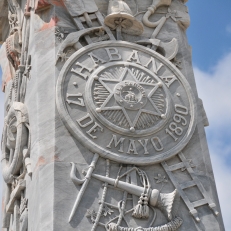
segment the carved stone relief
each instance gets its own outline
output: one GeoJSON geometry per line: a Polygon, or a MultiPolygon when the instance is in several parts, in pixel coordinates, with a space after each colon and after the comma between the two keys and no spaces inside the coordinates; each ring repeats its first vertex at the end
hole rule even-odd
{"type": "Polygon", "coordinates": [[[76,167],[74,163],[72,163],[72,168],[70,176],[74,184],[78,185],[82,185],[81,189],[78,195],[71,213],[69,220],[70,223],[84,194],[88,183],[91,178],[101,181],[104,185],[103,193],[98,211],[93,210],[89,210],[86,216],[90,219],[93,224],[92,231],[96,230],[99,225],[109,231],[128,230],[151,230],[155,231],[162,230],[177,230],[182,224],[182,219],[176,216],[178,206],[173,207],[175,200],[177,189],[170,193],[162,193],[156,189],[152,189],[147,173],[141,169],[136,167],[125,167],[125,172],[121,173],[124,169],[123,165],[119,168],[116,179],[108,176],[112,174],[110,170],[111,168],[111,164],[109,160],[106,160],[106,172],[105,176],[93,173],[96,164],[98,159],[99,155],[95,154],[87,172],[85,179],[81,180],[76,177],[76,167]],[[106,196],[112,188],[122,193],[122,200],[118,202],[118,205],[106,201],[106,196]],[[155,208],[160,209],[169,222],[161,226],[153,227],[157,216],[155,208]],[[134,224],[129,217],[131,216],[137,226],[133,228],[134,224]],[[119,212],[117,216],[113,214],[115,211],[119,212]],[[133,201],[132,205],[128,202],[132,200],[133,201]],[[125,228],[121,225],[125,223],[125,228]],[[137,185],[133,183],[137,181],[137,185]],[[138,227],[138,224],[143,225],[138,227]],[[113,218],[109,215],[113,215],[113,218]],[[172,214],[176,214],[173,217],[172,214]]]}
{"type": "Polygon", "coordinates": [[[78,52],[68,60],[60,74],[57,87],[57,97],[58,109],[63,121],[73,135],[92,151],[116,161],[143,165],[146,164],[157,163],[177,154],[186,145],[194,130],[196,121],[195,110],[195,100],[189,85],[186,80],[178,70],[166,59],[150,50],[146,50],[140,46],[134,44],[121,42],[103,42],[96,47],[92,46],[78,52]],[[81,85],[81,89],[77,86],[81,85]]]}
{"type": "Polygon", "coordinates": [[[25,230],[26,225],[27,221],[27,200],[25,196],[25,192],[26,184],[25,178],[26,174],[32,177],[32,173],[30,157],[30,131],[28,114],[25,105],[19,102],[14,102],[9,110],[7,115],[5,119],[2,142],[2,171],[3,177],[7,185],[5,200],[5,212],[3,216],[3,224],[4,228],[8,228],[14,226],[23,227],[19,230],[25,230]],[[14,214],[10,217],[10,214],[14,214]]]}
{"type": "MultiPolygon", "coordinates": [[[[10,30],[10,34],[6,41],[6,48],[7,56],[9,60],[15,69],[15,75],[13,80],[11,89],[14,88],[14,100],[20,102],[24,102],[26,91],[26,85],[30,70],[31,57],[28,53],[29,40],[30,28],[30,9],[31,11],[30,0],[26,3],[24,11],[24,20],[22,20],[23,14],[22,16],[20,6],[17,1],[13,0],[8,1],[9,10],[8,19],[9,17],[10,30]]],[[[9,96],[12,98],[12,91],[9,96]]],[[[9,103],[8,110],[10,106],[9,103]]]]}
{"type": "Polygon", "coordinates": [[[117,40],[123,40],[122,36],[122,32],[133,35],[139,35],[143,33],[143,26],[141,22],[139,21],[133,16],[131,11],[129,7],[124,1],[118,0],[113,0],[109,2],[108,9],[108,14],[105,19],[105,24],[111,28],[112,30],[116,30],[117,40]]]}
{"type": "Polygon", "coordinates": [[[27,231],[28,225],[28,213],[26,193],[26,174],[30,177],[32,176],[31,162],[30,157],[30,130],[28,114],[26,106],[23,103],[25,99],[27,82],[30,77],[31,61],[31,57],[28,53],[30,26],[30,12],[31,8],[30,1],[27,1],[24,11],[24,15],[22,15],[19,3],[13,0],[9,0],[8,3],[9,12],[8,16],[10,27],[10,34],[6,41],[6,49],[7,57],[11,63],[14,69],[14,74],[13,79],[8,83],[10,84],[6,106],[6,115],[4,123],[2,142],[2,172],[4,180],[6,184],[5,198],[3,216],[3,228],[7,228],[16,231],[27,231]]]}
{"type": "Polygon", "coordinates": [[[90,10],[86,11],[81,21],[85,20],[88,28],[69,34],[59,48],[57,59],[57,65],[60,57],[64,63],[58,79],[57,90],[57,107],[62,120],[72,135],[91,151],[95,153],[88,170],[84,171],[85,179],[79,179],[76,175],[76,166],[73,162],[70,176],[75,186],[81,186],[69,217],[70,224],[88,188],[89,183],[92,178],[102,182],[103,189],[98,209],[94,208],[88,208],[86,216],[92,224],[92,231],[100,227],[108,231],[163,230],[178,230],[184,221],[177,214],[180,198],[183,200],[189,211],[196,221],[200,222],[197,208],[203,205],[207,205],[218,216],[218,210],[203,186],[194,173],[195,166],[192,159],[187,160],[182,151],[193,135],[197,121],[196,116],[196,102],[189,83],[180,71],[182,69],[181,62],[177,56],[179,47],[178,40],[173,37],[168,42],[157,39],[168,20],[178,24],[181,29],[186,30],[190,22],[187,9],[183,4],[181,11],[176,10],[172,5],[172,0],[154,0],[151,6],[144,12],[139,12],[139,7],[134,15],[126,1],[116,0],[111,0],[108,5],[108,11],[103,23],[112,30],[112,34],[103,27],[97,28],[92,26],[92,21],[88,19],[90,10]],[[160,163],[169,178],[158,173],[154,178],[157,184],[161,184],[159,190],[152,186],[149,179],[150,175],[139,166],[154,165],[160,163]],[[184,190],[196,186],[205,199],[191,203],[184,190]],[[119,191],[122,199],[117,204],[106,201],[110,190],[119,191]],[[193,180],[182,184],[175,179],[174,174],[177,170],[189,175],[193,180]],[[105,175],[94,173],[99,157],[105,158],[105,175]],[[160,226],[155,225],[156,217],[156,209],[160,210],[169,222],[160,226]],[[170,180],[176,189],[164,194],[160,192],[170,180]],[[175,156],[183,162],[170,166],[165,161],[175,156]],[[101,31],[105,31],[102,36],[107,33],[107,39],[95,40],[93,36],[101,31]],[[153,32],[149,38],[141,36],[145,28],[153,28],[153,32]],[[125,42],[125,33],[136,37],[137,41],[133,43],[125,42]],[[67,57],[65,53],[66,48],[73,46],[76,51],[71,57],[67,57]],[[111,171],[111,166],[114,162],[121,165],[117,173],[111,171]],[[150,18],[157,13],[162,15],[159,20],[154,21],[150,18]],[[83,48],[82,35],[89,45],[83,48]],[[137,19],[137,15],[142,15],[142,22],[137,19]],[[127,204],[131,199],[133,202],[132,206],[127,204]]]}
{"type": "MultiPolygon", "coordinates": [[[[46,0],[26,1],[23,15],[17,1],[9,0],[9,13],[10,33],[6,43],[7,56],[14,70],[14,78],[10,81],[2,143],[2,161],[3,175],[6,185],[5,204],[3,218],[3,227],[16,231],[28,231],[28,204],[27,185],[32,176],[30,153],[31,134],[27,109],[25,104],[28,81],[31,77],[33,56],[29,49],[30,36],[34,29],[30,18],[36,15],[37,19],[42,16],[51,18],[48,30],[52,29],[56,59],[55,66],[49,67],[59,74],[56,86],[56,104],[60,118],[72,136],[84,146],[79,149],[79,142],[75,143],[78,154],[84,156],[87,149],[93,157],[87,168],[82,171],[84,178],[79,177],[79,163],[75,163],[75,157],[67,162],[67,166],[71,161],[70,176],[65,175],[70,187],[75,186],[77,190],[75,202],[68,201],[68,211],[61,211],[70,217],[63,225],[68,230],[79,229],[73,225],[82,202],[87,200],[91,182],[102,186],[98,193],[99,203],[93,203],[85,207],[84,222],[91,226],[91,231],[176,231],[183,228],[185,220],[179,213],[179,206],[184,204],[186,210],[198,223],[202,220],[197,207],[206,206],[217,216],[219,211],[210,194],[195,173],[197,167],[193,156],[183,153],[196,131],[198,109],[194,90],[185,75],[180,40],[178,36],[172,32],[169,25],[173,25],[183,32],[188,28],[190,21],[187,8],[184,4],[188,0],[151,0],[147,1],[129,0],[112,0],[108,1],[94,0],[76,0],[54,1],[46,0]],[[191,202],[185,190],[190,190],[195,187],[203,198],[191,202]],[[180,174],[189,177],[183,183],[177,178],[180,174]],[[54,18],[52,10],[59,16],[54,18]],[[97,169],[100,161],[101,170],[97,169]]],[[[57,138],[59,145],[72,137],[64,136],[57,138]]],[[[204,124],[208,123],[203,111],[204,124]]],[[[84,160],[89,163],[90,156],[84,160]]],[[[96,193],[93,186],[91,194],[96,193]]],[[[53,160],[56,166],[56,155],[53,160]]]]}

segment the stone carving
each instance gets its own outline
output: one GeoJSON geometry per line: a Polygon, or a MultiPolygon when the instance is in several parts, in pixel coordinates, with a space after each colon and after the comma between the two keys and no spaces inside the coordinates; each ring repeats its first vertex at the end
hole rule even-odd
{"type": "MultiPolygon", "coordinates": [[[[188,162],[191,168],[195,168],[196,167],[195,164],[194,164],[192,159],[191,159],[189,160],[188,161],[188,162]]],[[[186,167],[182,167],[181,170],[182,172],[186,171],[187,168],[186,167]]]]}
{"type": "Polygon", "coordinates": [[[57,26],[55,28],[55,33],[56,37],[60,42],[64,40],[65,36],[64,31],[62,30],[63,29],[57,26]]]}
{"type": "Polygon", "coordinates": [[[176,16],[176,11],[172,12],[170,8],[168,8],[168,13],[167,11],[166,16],[164,16],[159,20],[156,22],[150,22],[149,17],[153,14],[154,14],[156,9],[162,6],[170,6],[171,2],[171,0],[153,0],[153,4],[149,7],[147,12],[145,13],[143,17],[143,21],[144,25],[148,27],[155,28],[155,29],[150,39],[143,40],[136,42],[139,44],[144,45],[148,45],[148,47],[154,50],[155,50],[159,49],[164,56],[169,60],[174,59],[178,52],[178,44],[177,39],[173,38],[169,43],[165,43],[156,38],[168,18],[170,18],[175,21],[177,21],[176,16]]]}
{"type": "Polygon", "coordinates": [[[11,1],[8,1],[9,7],[9,11],[8,16],[10,27],[10,35],[7,39],[6,42],[6,46],[7,56],[10,62],[11,62],[15,69],[18,69],[18,67],[20,63],[21,47],[22,43],[22,32],[20,16],[20,7],[17,1],[13,0],[9,0],[11,1]]]}
{"type": "Polygon", "coordinates": [[[64,50],[68,47],[72,47],[72,46],[77,50],[78,50],[83,47],[80,42],[81,38],[86,36],[93,35],[91,38],[93,43],[94,42],[95,42],[107,40],[109,39],[109,36],[104,34],[106,33],[105,32],[104,27],[91,27],[93,28],[89,28],[81,30],[76,32],[70,33],[62,43],[59,49],[57,57],[57,62],[61,57],[61,61],[67,61],[63,59],[65,59],[66,55],[64,52],[64,50]]]}
{"type": "Polygon", "coordinates": [[[183,221],[182,220],[183,219],[179,218],[180,217],[176,218],[172,221],[164,225],[156,227],[142,228],[143,227],[133,228],[126,228],[118,226],[114,223],[109,224],[107,230],[110,231],[171,231],[169,230],[174,231],[178,230],[178,229],[181,225],[183,221]]]}
{"type": "Polygon", "coordinates": [[[63,121],[71,133],[93,152],[99,153],[102,157],[106,156],[112,160],[128,163],[140,164],[140,165],[156,163],[175,155],[186,145],[194,130],[196,118],[195,113],[195,109],[193,105],[194,97],[186,80],[178,70],[165,59],[156,53],[134,44],[121,42],[101,42],[97,47],[91,46],[79,51],[68,60],[60,74],[57,87],[57,97],[58,109],[63,121]],[[73,88],[74,82],[82,86],[81,88],[73,88]],[[166,137],[162,141],[160,137],[166,137]],[[171,113],[172,109],[174,112],[173,116],[171,113]],[[101,135],[106,133],[106,137],[101,135]],[[178,86],[177,92],[175,87],[178,86]]]}
{"type": "Polygon", "coordinates": [[[28,114],[26,107],[23,103],[25,99],[27,81],[30,77],[31,61],[31,57],[28,53],[30,26],[30,16],[31,4],[28,0],[25,6],[24,17],[23,21],[20,6],[16,0],[8,0],[9,8],[10,35],[6,41],[6,49],[8,58],[14,68],[14,78],[12,79],[7,101],[6,110],[7,114],[5,118],[4,125],[2,143],[2,174],[7,186],[5,198],[5,206],[3,214],[3,227],[13,230],[27,231],[28,223],[28,217],[27,200],[25,195],[26,187],[26,182],[25,178],[26,174],[31,177],[32,173],[30,155],[30,131],[28,114]]]}
{"type": "Polygon", "coordinates": [[[158,48],[162,55],[169,60],[172,60],[177,55],[178,51],[178,43],[176,39],[174,38],[173,37],[172,41],[166,43],[154,38],[150,38],[152,39],[149,39],[137,41],[137,44],[151,46],[152,49],[155,50],[158,48]]]}
{"type": "Polygon", "coordinates": [[[172,62],[177,68],[181,70],[182,68],[182,62],[175,57],[172,61],[172,62]]]}
{"type": "Polygon", "coordinates": [[[152,5],[148,8],[148,10],[145,14],[143,18],[143,21],[144,25],[149,26],[147,27],[152,27],[154,28],[160,25],[161,25],[160,27],[164,26],[160,24],[164,24],[167,18],[168,17],[163,17],[157,22],[151,22],[149,19],[150,16],[155,13],[156,9],[160,7],[161,6],[170,6],[172,1],[173,0],[153,0],[153,1],[152,5]]]}
{"type": "Polygon", "coordinates": [[[160,174],[159,174],[155,177],[153,177],[157,180],[156,181],[157,184],[162,183],[168,183],[168,181],[165,176],[163,176],[160,174]]]}
{"type": "MultiPolygon", "coordinates": [[[[94,224],[96,220],[97,216],[97,212],[96,214],[95,210],[87,210],[87,212],[86,217],[90,218],[92,223],[94,224]]],[[[115,212],[106,205],[104,205],[103,209],[103,213],[100,215],[106,217],[109,215],[109,216],[113,214],[115,212]]]]}
{"type": "Polygon", "coordinates": [[[155,177],[153,178],[156,180],[156,184],[160,184],[161,182],[161,188],[160,190],[161,192],[166,183],[168,183],[168,179],[167,181],[166,176],[163,175],[163,176],[160,174],[159,174],[155,177]]]}
{"type": "MultiPolygon", "coordinates": [[[[190,50],[184,33],[190,22],[185,0],[148,0],[144,1],[132,0],[23,0],[8,0],[9,14],[9,32],[3,32],[9,35],[4,46],[7,52],[4,51],[10,75],[5,70],[4,81],[6,114],[2,143],[2,162],[3,174],[6,187],[3,210],[3,227],[13,231],[45,230],[52,226],[54,230],[129,231],[167,231],[207,229],[206,224],[215,229],[222,231],[222,225],[218,218],[219,211],[216,193],[212,193],[215,186],[209,171],[210,165],[202,161],[209,159],[204,147],[203,126],[209,124],[201,102],[197,97],[190,62],[190,50]],[[30,117],[38,116],[38,124],[35,118],[29,123],[27,108],[31,112],[30,117]],[[58,118],[54,106],[55,101],[61,118],[58,118]],[[40,72],[37,79],[33,79],[33,75],[37,76],[36,69],[40,72]],[[56,53],[56,67],[52,62],[56,53]],[[56,96],[51,92],[56,85],[56,96]],[[36,63],[36,68],[32,70],[32,63],[36,63]],[[31,154],[31,130],[33,147],[31,154]],[[82,169],[82,178],[77,172],[82,169]],[[65,132],[64,125],[71,134],[65,132]],[[35,207],[42,211],[34,212],[35,207]],[[51,109],[54,113],[47,113],[51,109]]],[[[0,51],[0,61],[4,60],[0,51]]]]}
{"type": "Polygon", "coordinates": [[[117,38],[117,40],[123,40],[122,33],[122,32],[125,33],[133,35],[139,35],[143,33],[143,25],[133,16],[131,11],[129,7],[126,3],[121,0],[110,0],[109,3],[108,10],[108,14],[106,18],[105,19],[105,24],[111,28],[112,30],[116,30],[117,38]]]}
{"type": "Polygon", "coordinates": [[[30,147],[29,140],[30,142],[28,129],[29,129],[28,119],[28,115],[25,107],[22,103],[14,102],[7,115],[5,121],[3,133],[2,148],[2,161],[3,177],[6,183],[12,183],[13,179],[17,176],[24,160],[28,158],[29,152],[29,145],[30,147]]]}
{"type": "Polygon", "coordinates": [[[172,208],[177,190],[175,190],[171,193],[164,194],[155,189],[151,189],[151,185],[147,174],[142,170],[136,167],[130,168],[130,166],[124,174],[120,174],[122,167],[121,166],[115,179],[109,177],[110,169],[110,161],[106,159],[106,175],[104,176],[93,173],[97,159],[100,155],[95,154],[87,172],[85,179],[81,180],[77,178],[75,174],[76,170],[76,166],[72,162],[71,177],[74,184],[83,184],[79,193],[70,217],[69,222],[73,217],[73,213],[77,208],[86,188],[86,186],[91,178],[96,179],[104,183],[104,188],[102,193],[102,197],[100,201],[100,206],[98,212],[89,209],[86,216],[90,218],[93,223],[92,231],[96,229],[98,225],[103,225],[100,221],[101,215],[107,216],[108,212],[111,216],[113,210],[105,210],[105,206],[113,208],[119,211],[119,215],[109,219],[109,221],[104,225],[106,230],[112,231],[115,230],[169,230],[169,228],[176,230],[182,225],[182,218],[172,216],[172,208]],[[106,195],[109,186],[110,186],[123,191],[123,200],[118,203],[118,207],[110,203],[106,202],[106,195]],[[145,219],[149,223],[149,229],[138,228],[138,229],[130,227],[124,216],[128,213],[136,219],[145,219]],[[156,213],[154,209],[155,207],[159,208],[170,222],[160,227],[152,227],[156,218],[156,213]],[[127,202],[129,194],[134,196],[138,196],[139,198],[138,204],[131,209],[127,209],[127,202]],[[136,177],[136,173],[138,175],[142,186],[130,184],[131,174],[136,177]],[[123,219],[127,224],[128,228],[119,226],[123,219]],[[151,222],[149,221],[149,217],[152,210],[152,215],[151,222]],[[125,177],[125,181],[121,180],[125,177]],[[113,222],[117,219],[117,223],[113,222]]]}
{"type": "Polygon", "coordinates": [[[187,29],[190,23],[190,19],[188,14],[188,10],[185,10],[185,12],[178,12],[175,10],[170,10],[172,9],[168,8],[168,13],[167,11],[166,15],[156,22],[151,22],[149,19],[150,16],[153,15],[158,8],[164,6],[170,6],[172,2],[172,0],[153,0],[153,1],[152,5],[148,8],[148,11],[144,14],[143,19],[143,23],[148,27],[154,28],[157,27],[155,32],[154,33],[153,37],[155,37],[159,32],[162,27],[168,18],[170,18],[174,21],[177,22],[180,27],[184,29],[187,29]]]}
{"type": "Polygon", "coordinates": [[[26,198],[25,198],[21,200],[20,211],[20,231],[27,231],[28,229],[28,215],[27,200],[26,198]]]}
{"type": "Polygon", "coordinates": [[[9,60],[16,69],[17,69],[20,63],[20,60],[19,60],[21,52],[21,47],[19,43],[19,33],[18,31],[8,37],[6,41],[6,46],[7,56],[9,60]]]}
{"type": "MultiPolygon", "coordinates": [[[[97,161],[100,155],[96,154],[95,155],[87,173],[85,179],[81,180],[78,179],[75,175],[75,169],[72,167],[72,170],[70,176],[73,182],[73,183],[78,185],[83,184],[81,190],[78,195],[77,199],[76,200],[70,216],[69,218],[69,222],[71,221],[74,215],[83,196],[89,182],[93,171],[95,167],[97,161]]],[[[75,165],[72,162],[72,166],[75,165]]]]}
{"type": "Polygon", "coordinates": [[[24,180],[26,173],[30,176],[32,175],[31,163],[30,158],[30,135],[29,120],[27,110],[24,104],[18,102],[14,102],[9,110],[7,115],[5,119],[2,142],[2,171],[3,177],[7,185],[5,200],[5,207],[3,217],[3,227],[8,228],[10,227],[10,213],[16,213],[21,214],[20,219],[14,216],[14,221],[15,225],[19,226],[20,221],[21,223],[20,227],[22,231],[26,231],[27,221],[27,210],[26,205],[27,201],[24,195],[24,191],[26,186],[24,180]],[[20,201],[21,199],[21,204],[19,209],[20,201]]]}
{"type": "MultiPolygon", "coordinates": [[[[148,76],[146,71],[137,65],[132,65],[123,68],[121,64],[114,67],[110,65],[110,66],[99,73],[96,73],[97,78],[96,78],[91,82],[93,90],[94,105],[91,111],[95,111],[98,113],[102,113],[103,118],[100,120],[103,122],[109,121],[115,125],[115,130],[122,133],[126,128],[134,132],[136,128],[143,134],[142,130],[154,127],[158,125],[162,118],[166,117],[168,103],[165,97],[166,93],[163,88],[163,84],[157,79],[152,79],[148,76]],[[150,119],[149,123],[145,123],[141,118],[143,113],[150,119]],[[112,99],[116,102],[113,107],[109,103],[112,99]],[[131,118],[131,113],[133,114],[134,118],[131,118]],[[97,76],[103,77],[101,79],[97,76]]],[[[92,95],[88,96],[92,98],[92,95]]]]}
{"type": "Polygon", "coordinates": [[[161,163],[166,172],[181,196],[189,210],[191,215],[192,215],[197,222],[201,221],[198,215],[197,209],[196,208],[204,205],[208,205],[211,210],[213,211],[216,216],[218,216],[219,212],[217,210],[216,205],[212,200],[209,195],[206,191],[203,185],[197,177],[193,170],[195,166],[192,162],[191,160],[187,160],[182,152],[178,154],[178,156],[181,161],[180,163],[170,166],[165,162],[165,161],[161,163]],[[190,202],[187,195],[184,190],[192,188],[193,187],[197,187],[203,197],[203,199],[192,202],[190,202]],[[192,180],[180,184],[177,179],[174,175],[173,172],[174,172],[180,169],[182,171],[188,170],[187,171],[192,180]]]}
{"type": "Polygon", "coordinates": [[[28,53],[29,40],[30,26],[30,12],[31,8],[30,1],[27,1],[25,8],[25,14],[24,12],[25,19],[23,24],[21,26],[21,13],[19,4],[14,0],[8,0],[9,8],[9,13],[10,31],[10,35],[6,41],[6,48],[7,56],[9,60],[13,66],[15,70],[15,74],[14,79],[12,82],[11,90],[8,105],[8,110],[11,105],[13,101],[12,100],[12,89],[14,88],[14,101],[24,102],[26,91],[26,84],[29,77],[29,73],[31,68],[30,61],[31,63],[31,57],[28,53]],[[24,34],[21,33],[24,28],[24,34]]]}
{"type": "Polygon", "coordinates": [[[108,40],[115,40],[114,36],[108,27],[104,23],[103,17],[95,3],[95,1],[89,0],[85,1],[81,0],[74,1],[70,0],[64,2],[68,12],[72,16],[78,30],[79,31],[70,33],[64,41],[59,49],[57,56],[57,62],[61,57],[61,61],[65,61],[66,56],[65,51],[64,53],[65,48],[73,46],[77,50],[85,46],[81,44],[81,38],[84,38],[85,43],[90,44],[101,41],[108,40]],[[98,25],[97,27],[93,26],[93,21],[96,21],[98,25]],[[84,27],[83,23],[87,24],[88,28],[84,27]],[[76,8],[72,7],[76,5],[76,8]],[[90,17],[90,14],[94,16],[90,17]]]}
{"type": "Polygon", "coordinates": [[[7,101],[6,111],[8,112],[10,108],[15,101],[18,102],[19,99],[23,102],[25,98],[26,90],[26,83],[28,78],[30,78],[30,70],[31,68],[30,61],[31,63],[30,57],[29,55],[25,70],[24,71],[24,67],[20,65],[18,70],[15,73],[14,79],[13,77],[10,87],[9,94],[7,101]],[[20,76],[23,77],[21,83],[20,82],[20,76]],[[22,75],[23,72],[23,76],[22,75]]]}

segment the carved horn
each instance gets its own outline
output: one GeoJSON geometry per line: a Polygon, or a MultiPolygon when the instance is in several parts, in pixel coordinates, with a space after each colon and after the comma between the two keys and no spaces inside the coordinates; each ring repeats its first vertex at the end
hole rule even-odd
{"type": "Polygon", "coordinates": [[[27,146],[28,142],[28,132],[26,127],[24,123],[29,121],[28,120],[27,111],[24,105],[25,104],[23,104],[19,102],[15,102],[10,109],[7,116],[6,115],[3,133],[2,150],[2,171],[3,177],[6,183],[12,183],[13,177],[15,174],[19,173],[19,171],[23,164],[23,149],[27,146]],[[9,122],[15,118],[16,120],[16,131],[15,129],[16,134],[15,147],[10,147],[12,148],[7,147],[8,138],[10,140],[9,136],[11,131],[9,129],[9,122]],[[9,155],[9,148],[11,153],[12,159],[11,163],[7,155],[9,155]],[[8,154],[7,152],[8,149],[8,154]]]}
{"type": "Polygon", "coordinates": [[[161,6],[169,6],[171,4],[172,0],[153,0],[153,1],[152,5],[148,8],[148,10],[143,17],[143,21],[144,25],[146,25],[148,27],[154,28],[158,26],[161,20],[161,19],[156,22],[153,22],[149,21],[149,17],[153,14],[154,14],[157,8],[161,6]]]}

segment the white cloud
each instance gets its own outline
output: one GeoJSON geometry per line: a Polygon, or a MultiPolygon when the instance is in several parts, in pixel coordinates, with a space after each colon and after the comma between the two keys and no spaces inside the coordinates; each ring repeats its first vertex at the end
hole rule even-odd
{"type": "Polygon", "coordinates": [[[229,53],[218,62],[216,66],[214,66],[210,72],[206,72],[202,71],[196,67],[194,70],[199,96],[203,100],[205,109],[210,123],[210,127],[205,129],[209,138],[209,145],[218,193],[226,230],[231,230],[231,222],[230,217],[231,211],[230,207],[231,183],[231,53],[229,53]]]}
{"type": "Polygon", "coordinates": [[[226,31],[231,34],[231,24],[229,24],[228,26],[227,24],[226,31]]]}
{"type": "Polygon", "coordinates": [[[195,77],[196,79],[199,96],[203,100],[206,112],[209,118],[210,123],[217,128],[223,128],[231,125],[231,67],[231,53],[226,55],[223,59],[219,61],[217,65],[212,68],[211,73],[204,72],[197,68],[194,68],[195,77]]]}
{"type": "Polygon", "coordinates": [[[220,157],[217,153],[224,151],[222,150],[218,150],[214,153],[214,149],[211,149],[211,153],[212,163],[214,171],[217,189],[218,190],[218,194],[221,207],[222,214],[225,225],[226,231],[231,230],[231,226],[230,215],[231,214],[230,207],[231,201],[230,203],[231,188],[230,184],[231,180],[231,173],[230,168],[231,167],[226,164],[224,159],[220,157]]]}

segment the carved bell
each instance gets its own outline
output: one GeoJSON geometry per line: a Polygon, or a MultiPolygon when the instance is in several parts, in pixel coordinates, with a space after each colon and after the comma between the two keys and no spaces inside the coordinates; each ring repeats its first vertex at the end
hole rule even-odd
{"type": "Polygon", "coordinates": [[[120,0],[110,0],[108,8],[108,15],[105,19],[105,24],[113,30],[117,30],[117,39],[120,39],[121,35],[121,31],[124,33],[132,35],[139,35],[143,33],[143,27],[142,23],[135,18],[132,14],[131,10],[127,4],[124,1],[120,0]]]}

